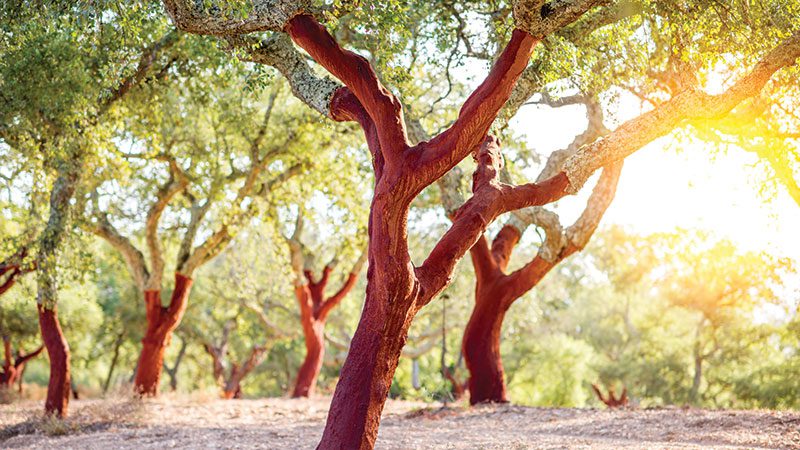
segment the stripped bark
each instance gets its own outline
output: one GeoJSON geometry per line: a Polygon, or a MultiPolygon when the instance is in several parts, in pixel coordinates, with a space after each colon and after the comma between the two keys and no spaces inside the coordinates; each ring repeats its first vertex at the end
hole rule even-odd
{"type": "Polygon", "coordinates": [[[281,143],[273,144],[265,150],[263,141],[275,99],[273,94],[267,106],[263,123],[250,147],[251,164],[246,172],[231,175],[234,180],[241,179],[242,183],[233,202],[229,220],[224,221],[199,245],[195,247],[194,242],[199,228],[211,206],[210,197],[202,203],[195,198],[190,208],[190,221],[182,238],[175,264],[175,284],[168,306],[161,305],[162,279],[165,269],[159,226],[164,211],[179,194],[187,193],[189,189],[189,180],[178,161],[168,154],[161,154],[156,157],[168,164],[170,176],[168,180],[158,188],[154,201],[148,211],[145,223],[145,236],[148,258],[114,227],[104,212],[94,210],[93,215],[94,220],[90,230],[113,246],[123,256],[129,271],[145,301],[147,325],[134,381],[134,390],[138,395],[157,396],[163,369],[163,357],[173,332],[180,322],[186,309],[193,275],[196,270],[216,257],[232,241],[236,229],[258,212],[258,202],[248,200],[265,195],[300,172],[304,166],[298,163],[266,180],[264,175],[268,166],[286,149],[281,143]]]}
{"type": "MultiPolygon", "coordinates": [[[[508,99],[536,44],[548,32],[563,27],[598,2],[577,0],[552,2],[524,1],[514,4],[518,26],[486,79],[466,101],[452,126],[437,136],[413,146],[409,144],[400,101],[382,84],[366,59],[341,47],[313,16],[294,9],[295,15],[286,15],[285,5],[292,2],[259,2],[254,8],[261,8],[253,20],[257,22],[275,5],[281,5],[275,16],[279,22],[286,19],[281,28],[318,63],[346,86],[336,90],[331,98],[328,115],[335,120],[357,121],[363,129],[372,155],[376,182],[370,215],[368,280],[365,306],[332,402],[320,448],[373,448],[381,413],[412,318],[447,285],[456,262],[476,243],[488,225],[500,214],[525,207],[547,204],[577,190],[594,170],[611,165],[629,154],[631,141],[642,145],[642,139],[633,139],[634,129],[623,126],[617,137],[571,158],[563,171],[539,183],[516,186],[502,184],[496,179],[501,166],[498,141],[486,137],[489,128],[508,99]],[[453,224],[420,267],[413,267],[408,251],[407,220],[410,203],[425,188],[447,173],[472,152],[478,165],[473,178],[473,196],[453,214],[453,224]]],[[[248,33],[253,30],[253,22],[248,19],[227,20],[205,14],[193,5],[180,1],[166,0],[167,9],[178,27],[197,33],[225,36],[248,33]]],[[[292,90],[305,91],[309,86],[297,85],[292,90]]],[[[689,113],[679,107],[674,114],[689,113]]],[[[783,65],[793,63],[784,57],[783,65]]],[[[747,86],[756,87],[758,83],[749,82],[747,86]]],[[[644,137],[656,138],[656,132],[644,137]]]]}
{"type": "Polygon", "coordinates": [[[69,399],[71,391],[70,372],[70,354],[69,347],[58,320],[56,306],[50,309],[41,304],[38,306],[39,316],[39,323],[43,341],[50,360],[50,373],[45,408],[46,414],[62,417],[67,416],[69,399]]]}
{"type": "Polygon", "coordinates": [[[615,408],[626,407],[629,402],[627,394],[627,388],[623,386],[623,390],[619,396],[616,396],[614,388],[610,386],[607,390],[608,394],[604,396],[599,387],[595,384],[591,385],[593,391],[601,402],[610,408],[615,408]]]}
{"type": "Polygon", "coordinates": [[[11,389],[15,383],[20,381],[26,364],[29,360],[34,358],[40,354],[43,350],[45,346],[40,346],[35,350],[26,354],[19,353],[15,359],[12,355],[12,351],[11,340],[9,336],[3,336],[3,341],[5,358],[2,367],[2,372],[0,372],[0,389],[11,389]]]}
{"type": "Polygon", "coordinates": [[[294,283],[295,296],[298,302],[306,350],[304,360],[298,372],[292,394],[293,398],[309,397],[313,396],[324,358],[325,348],[325,340],[324,329],[327,318],[330,313],[354,287],[362,267],[366,260],[366,251],[361,255],[347,275],[342,285],[333,295],[326,296],[325,291],[336,264],[335,261],[327,264],[323,269],[319,279],[315,277],[311,268],[305,267],[305,249],[301,241],[303,226],[303,213],[299,213],[292,237],[286,237],[289,247],[293,270],[295,274],[294,283]]]}

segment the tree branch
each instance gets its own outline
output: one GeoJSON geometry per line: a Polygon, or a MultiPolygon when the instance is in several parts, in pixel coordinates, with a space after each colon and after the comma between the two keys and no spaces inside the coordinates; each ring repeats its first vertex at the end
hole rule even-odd
{"type": "Polygon", "coordinates": [[[243,13],[237,11],[233,11],[212,1],[206,2],[198,2],[191,0],[164,0],[165,9],[178,28],[192,33],[219,36],[239,35],[263,31],[282,31],[288,21],[298,14],[315,11],[311,8],[311,2],[304,0],[250,0],[245,3],[247,14],[243,17],[235,17],[243,13]]]}
{"type": "Polygon", "coordinates": [[[110,91],[107,97],[102,101],[97,116],[103,115],[111,105],[123,97],[135,86],[142,82],[154,63],[160,52],[173,46],[179,41],[180,35],[177,30],[171,30],[159,40],[155,42],[143,50],[136,68],[134,72],[129,76],[123,79],[117,87],[110,91]]]}
{"type": "Polygon", "coordinates": [[[122,235],[118,231],[110,222],[106,214],[98,211],[94,215],[96,222],[91,229],[92,232],[106,241],[121,254],[135,283],[141,292],[145,290],[145,286],[149,278],[149,274],[143,253],[134,246],[129,238],[122,235]]]}
{"type": "Polygon", "coordinates": [[[169,203],[177,194],[185,189],[188,184],[188,180],[175,159],[170,157],[168,161],[170,169],[170,177],[168,181],[160,187],[156,195],[156,202],[151,205],[146,218],[145,230],[145,234],[150,260],[150,275],[146,283],[145,290],[160,290],[164,267],[164,260],[158,232],[159,221],[163,212],[169,203]]]}
{"type": "Polygon", "coordinates": [[[348,275],[347,279],[339,290],[325,301],[320,308],[317,314],[318,320],[325,320],[329,314],[353,288],[358,280],[358,276],[367,258],[368,254],[366,250],[364,250],[359,258],[356,262],[348,275]]]}
{"type": "Polygon", "coordinates": [[[751,72],[721,94],[711,95],[696,89],[688,89],[650,111],[625,123],[604,138],[582,148],[565,162],[564,171],[569,180],[569,193],[576,193],[595,170],[624,158],[650,142],[689,121],[712,119],[726,114],[742,101],[758,94],[775,72],[784,67],[792,65],[800,55],[800,32],[796,32],[767,54],[756,65],[751,72]]]}
{"type": "Polygon", "coordinates": [[[408,147],[401,103],[391,92],[382,85],[373,68],[365,58],[341,47],[324,27],[319,24],[312,16],[301,14],[291,19],[286,28],[293,41],[308,52],[313,59],[346,85],[365,108],[375,126],[379,143],[385,162],[391,166],[399,163],[399,159],[408,147]]]}

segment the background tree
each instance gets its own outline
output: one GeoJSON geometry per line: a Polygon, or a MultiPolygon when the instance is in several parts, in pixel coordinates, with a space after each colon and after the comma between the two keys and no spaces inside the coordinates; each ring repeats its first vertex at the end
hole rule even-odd
{"type": "Polygon", "coordinates": [[[153,74],[154,67],[163,68],[168,62],[162,52],[176,43],[177,33],[169,33],[164,19],[156,14],[152,4],[138,5],[124,13],[104,14],[110,5],[101,3],[85,8],[75,3],[31,9],[15,7],[5,9],[1,18],[4,29],[3,45],[6,57],[0,71],[4,89],[2,140],[16,151],[41,157],[50,185],[48,220],[40,233],[36,261],[39,288],[40,326],[51,364],[51,380],[45,408],[48,413],[66,415],[69,392],[69,350],[56,313],[59,254],[70,229],[71,204],[82,175],[93,163],[90,156],[98,154],[108,128],[109,113],[126,94],[153,74]],[[140,19],[127,22],[133,15],[140,19]]]}
{"type": "Polygon", "coordinates": [[[304,217],[303,208],[298,208],[294,229],[291,236],[286,237],[291,257],[291,264],[294,275],[294,293],[298,303],[306,350],[305,358],[298,372],[292,397],[311,397],[314,393],[317,379],[323,363],[325,350],[325,324],[329,314],[343,300],[356,284],[362,267],[366,261],[366,251],[363,250],[334,294],[325,295],[332,273],[339,264],[339,252],[334,253],[333,259],[324,265],[318,275],[315,275],[314,254],[303,243],[304,217]]]}
{"type": "Polygon", "coordinates": [[[160,380],[164,351],[185,310],[191,284],[196,269],[211,260],[228,245],[241,227],[258,212],[259,198],[269,195],[289,178],[300,173],[309,135],[296,135],[309,120],[307,115],[293,115],[290,110],[280,117],[273,117],[278,91],[273,89],[263,106],[233,90],[221,89],[213,96],[192,97],[191,92],[166,94],[164,107],[173,113],[141,121],[130,127],[132,136],[138,136],[144,152],[126,152],[123,156],[136,160],[144,159],[142,185],[131,185],[143,195],[154,199],[143,218],[149,263],[145,263],[144,254],[111,221],[102,203],[113,205],[107,198],[126,194],[111,182],[98,188],[95,202],[93,232],[102,237],[123,254],[130,271],[145,299],[148,326],[134,383],[137,393],[155,396],[160,380]],[[160,296],[163,272],[165,268],[163,253],[166,246],[159,234],[162,216],[170,207],[178,215],[177,225],[182,232],[176,256],[176,281],[168,307],[162,307],[160,296]],[[168,166],[168,177],[157,187],[151,185],[152,176],[146,172],[151,158],[168,166]],[[230,195],[233,201],[223,205],[219,201],[230,195]],[[161,133],[151,135],[153,124],[161,133]],[[242,102],[254,102],[251,107],[242,102]]]}

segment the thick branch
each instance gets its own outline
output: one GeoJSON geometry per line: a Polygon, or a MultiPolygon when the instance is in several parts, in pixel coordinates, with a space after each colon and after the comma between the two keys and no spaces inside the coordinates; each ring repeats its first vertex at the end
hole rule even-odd
{"type": "Polygon", "coordinates": [[[497,265],[491,252],[485,234],[481,234],[474,245],[470,249],[470,255],[473,266],[476,273],[476,278],[481,279],[486,278],[489,274],[494,273],[497,269],[497,265]]]}
{"type": "Polygon", "coordinates": [[[248,13],[243,17],[236,17],[241,12],[229,10],[215,2],[199,2],[192,0],[163,0],[167,12],[177,27],[185,31],[199,34],[221,36],[237,35],[263,31],[281,31],[290,19],[299,14],[312,11],[310,1],[304,0],[251,0],[244,3],[248,13]]]}
{"type": "Polygon", "coordinates": [[[505,270],[510,260],[511,255],[514,248],[519,241],[522,233],[516,227],[509,225],[505,225],[498,233],[492,243],[491,253],[494,260],[500,270],[505,270]]]}
{"type": "Polygon", "coordinates": [[[401,103],[390,91],[383,86],[366,58],[341,48],[330,33],[310,15],[298,15],[289,21],[286,30],[295,42],[309,53],[313,59],[346,85],[350,89],[366,110],[375,125],[384,159],[390,164],[397,160],[408,147],[401,103]]]}
{"type": "Polygon", "coordinates": [[[622,160],[604,169],[600,178],[591,195],[583,212],[573,225],[566,229],[565,234],[570,246],[574,247],[576,251],[582,250],[587,244],[614,198],[622,167],[622,160]]]}
{"type": "Polygon", "coordinates": [[[321,320],[325,320],[329,314],[353,288],[357,282],[358,276],[367,258],[367,251],[363,251],[361,255],[349,273],[346,280],[340,289],[323,303],[316,316],[321,320]]]}
{"type": "Polygon", "coordinates": [[[686,90],[652,110],[623,124],[612,133],[590,145],[583,147],[565,162],[564,171],[569,179],[569,190],[572,194],[578,191],[595,170],[624,158],[650,142],[670,132],[688,121],[717,118],[729,112],[742,101],[758,94],[775,72],[784,67],[792,65],[800,55],[800,31],[791,36],[762,58],[752,71],[724,92],[717,95],[710,95],[695,89],[686,90]]]}
{"type": "Polygon", "coordinates": [[[150,277],[147,282],[146,290],[160,290],[164,267],[164,260],[160,240],[158,236],[158,228],[160,219],[163,212],[171,200],[188,185],[188,180],[174,159],[169,159],[170,173],[170,179],[159,190],[156,196],[156,201],[150,208],[147,215],[145,229],[145,234],[150,260],[150,277]]]}
{"type": "Polygon", "coordinates": [[[108,242],[113,247],[119,251],[125,261],[129,271],[139,289],[144,292],[149,275],[145,260],[143,253],[136,248],[128,238],[122,235],[110,222],[106,214],[102,213],[95,214],[96,222],[90,230],[95,234],[108,242]]]}
{"type": "Polygon", "coordinates": [[[426,172],[425,182],[429,183],[441,177],[467,156],[481,141],[487,134],[501,107],[506,103],[517,80],[525,68],[534,48],[538,41],[523,31],[514,30],[511,39],[494,65],[487,77],[465,102],[460,111],[457,119],[450,128],[434,138],[423,147],[423,152],[417,164],[417,168],[426,172]]]}
{"type": "Polygon", "coordinates": [[[136,68],[134,72],[129,76],[123,79],[117,87],[115,87],[103,101],[99,110],[98,115],[104,114],[112,104],[123,97],[135,86],[142,82],[154,63],[160,52],[171,47],[178,42],[180,36],[177,30],[171,30],[158,41],[143,50],[136,68]]]}
{"type": "Polygon", "coordinates": [[[330,104],[334,94],[338,89],[343,88],[341,84],[327,77],[320,77],[311,69],[306,60],[294,46],[289,36],[283,33],[276,33],[267,39],[261,40],[246,36],[231,36],[227,38],[228,43],[245,52],[245,59],[254,62],[271,66],[278,70],[286,79],[294,95],[310,107],[327,117],[332,117],[330,104]]]}
{"type": "Polygon", "coordinates": [[[519,0],[514,3],[513,14],[516,26],[533,36],[540,39],[547,35],[552,33],[575,21],[590,9],[596,6],[612,3],[606,0],[553,0],[548,2],[543,0],[519,0]]]}
{"type": "Polygon", "coordinates": [[[450,228],[436,245],[424,263],[415,270],[423,290],[417,307],[420,308],[426,304],[447,285],[456,262],[475,244],[491,222],[502,213],[521,208],[549,203],[565,195],[567,180],[565,176],[557,176],[538,184],[529,184],[513,187],[499,183],[496,179],[501,163],[499,152],[499,145],[496,139],[489,137],[476,153],[477,167],[473,179],[473,195],[456,213],[450,228]]]}

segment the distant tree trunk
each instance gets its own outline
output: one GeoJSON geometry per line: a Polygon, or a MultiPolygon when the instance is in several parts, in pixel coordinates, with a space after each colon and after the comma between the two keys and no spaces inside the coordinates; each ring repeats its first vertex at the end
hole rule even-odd
{"type": "Polygon", "coordinates": [[[115,341],[113,354],[108,373],[104,382],[103,387],[103,393],[104,395],[108,392],[112,378],[118,359],[120,350],[123,340],[124,334],[120,333],[115,341]]]}
{"type": "Polygon", "coordinates": [[[185,311],[188,298],[192,283],[192,279],[176,272],[175,277],[175,285],[169,306],[165,307],[161,306],[160,291],[149,290],[144,292],[146,307],[147,329],[142,341],[143,345],[134,381],[135,392],[144,396],[153,396],[157,395],[163,368],[164,352],[171,339],[172,333],[179,323],[185,311]]]}
{"type": "Polygon", "coordinates": [[[292,396],[293,398],[306,397],[311,397],[314,393],[317,379],[322,367],[325,352],[324,333],[325,322],[309,320],[311,318],[303,318],[303,328],[306,352],[304,360],[298,372],[292,396]]]}
{"type": "Polygon", "coordinates": [[[40,328],[45,347],[50,359],[50,374],[45,409],[46,413],[63,417],[67,416],[70,391],[70,351],[58,320],[56,308],[48,309],[42,305],[38,305],[40,328]]]}
{"type": "Polygon", "coordinates": [[[187,348],[187,341],[185,339],[181,339],[181,346],[178,354],[171,368],[165,364],[164,368],[170,378],[170,388],[172,392],[176,392],[178,385],[178,371],[186,350],[187,348]]]}
{"type": "Polygon", "coordinates": [[[498,291],[491,295],[492,291],[488,290],[490,295],[486,296],[486,291],[481,292],[480,280],[479,284],[475,307],[464,332],[462,349],[467,367],[470,374],[469,380],[470,404],[488,402],[503,403],[508,401],[506,388],[504,380],[504,372],[500,352],[500,336],[506,308],[501,299],[501,295],[498,291]]]}
{"type": "Polygon", "coordinates": [[[470,376],[468,381],[471,405],[486,402],[504,403],[508,401],[500,349],[500,340],[503,321],[507,309],[514,301],[511,278],[503,273],[508,261],[511,251],[520,238],[520,232],[515,227],[507,225],[499,232],[491,251],[485,238],[481,238],[470,251],[470,256],[475,268],[476,280],[475,305],[463,335],[462,351],[470,376]]]}
{"type": "Polygon", "coordinates": [[[19,383],[19,388],[21,393],[21,380],[27,361],[37,356],[43,349],[42,345],[36,350],[26,355],[19,352],[16,358],[12,358],[12,351],[11,340],[9,336],[4,336],[3,341],[5,358],[2,368],[3,370],[0,374],[0,389],[7,389],[9,390],[13,388],[14,383],[19,383]]]}
{"type": "Polygon", "coordinates": [[[17,378],[18,388],[18,393],[21,394],[23,393],[23,380],[25,371],[27,367],[27,365],[26,364],[22,364],[19,369],[19,373],[17,378]]]}
{"type": "Polygon", "coordinates": [[[335,259],[324,267],[318,280],[311,271],[305,268],[303,245],[301,239],[303,224],[303,216],[301,211],[298,215],[293,235],[287,238],[291,255],[292,268],[295,273],[294,289],[299,308],[306,349],[304,360],[298,372],[292,394],[292,398],[309,397],[314,394],[317,380],[323,364],[325,350],[324,329],[327,317],[331,312],[355,286],[361,268],[366,261],[367,256],[366,251],[361,255],[348,274],[344,282],[337,292],[326,298],[325,291],[336,263],[335,259]]]}
{"type": "Polygon", "coordinates": [[[694,370],[692,384],[689,394],[689,401],[693,404],[698,404],[700,395],[699,394],[703,376],[703,366],[705,359],[712,355],[716,350],[716,347],[707,353],[704,353],[703,343],[701,338],[704,328],[705,330],[707,318],[704,315],[700,320],[696,327],[695,334],[695,341],[693,347],[692,354],[694,366],[694,370]]]}
{"type": "Polygon", "coordinates": [[[469,384],[469,379],[462,382],[458,381],[455,376],[455,371],[448,368],[444,368],[443,372],[443,376],[451,383],[451,394],[454,401],[459,401],[464,395],[467,392],[469,384]]]}
{"type": "Polygon", "coordinates": [[[607,390],[609,395],[605,396],[603,395],[600,389],[596,384],[592,384],[592,389],[600,401],[610,408],[615,408],[624,407],[628,405],[627,388],[623,386],[623,390],[619,397],[615,396],[615,391],[613,387],[609,387],[607,390]]]}
{"type": "Polygon", "coordinates": [[[703,372],[703,359],[699,355],[695,355],[694,360],[694,371],[693,380],[689,395],[690,401],[693,404],[697,404],[699,395],[699,391],[702,380],[703,372]]]}
{"type": "Polygon", "coordinates": [[[221,389],[221,397],[225,399],[238,399],[242,397],[241,384],[242,380],[256,368],[266,357],[268,348],[265,346],[253,346],[248,357],[240,364],[233,362],[225,363],[229,361],[228,344],[230,333],[235,325],[235,318],[227,321],[223,329],[222,336],[217,346],[208,341],[204,345],[206,352],[212,357],[214,378],[221,389]],[[225,366],[230,364],[230,369],[227,376],[225,366]]]}

